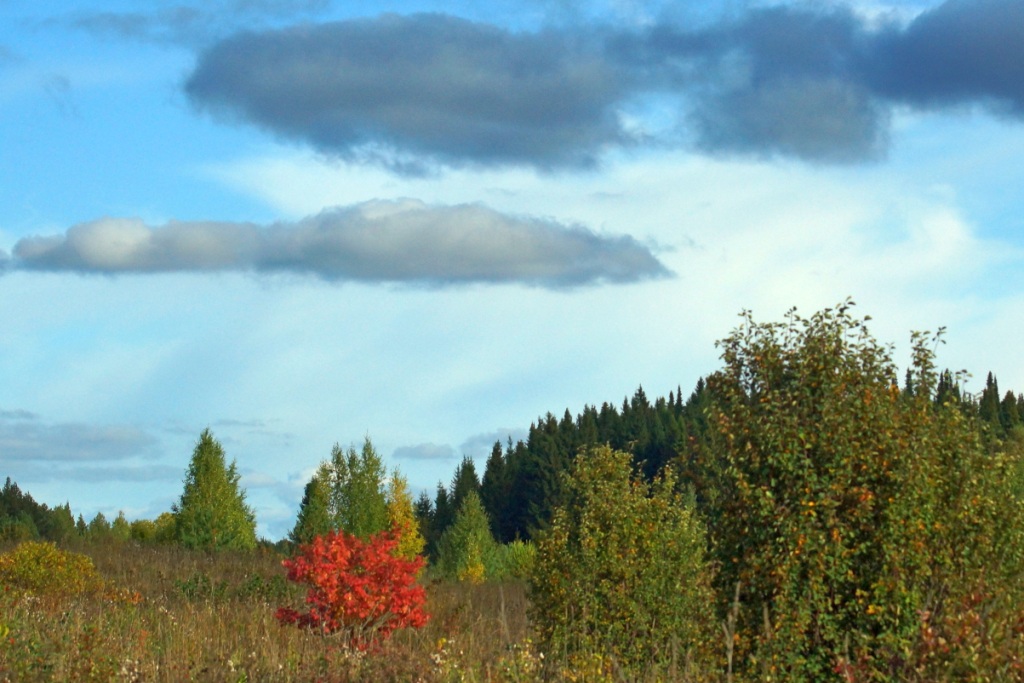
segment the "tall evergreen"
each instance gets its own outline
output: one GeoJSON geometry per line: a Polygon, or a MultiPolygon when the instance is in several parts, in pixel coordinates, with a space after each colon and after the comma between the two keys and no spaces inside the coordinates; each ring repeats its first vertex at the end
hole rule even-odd
{"type": "Polygon", "coordinates": [[[1000,418],[1000,409],[1001,399],[998,386],[998,382],[993,373],[989,372],[986,379],[986,385],[979,400],[978,409],[978,414],[981,419],[990,426],[996,435],[1001,436],[1003,433],[1003,427],[1000,418]]]}
{"type": "Polygon", "coordinates": [[[317,537],[325,534],[334,529],[334,519],[331,512],[331,500],[332,472],[330,464],[326,461],[321,463],[314,475],[306,485],[295,525],[289,535],[289,540],[295,544],[307,544],[317,537]]]}
{"type": "Polygon", "coordinates": [[[480,487],[480,498],[491,523],[491,533],[497,539],[504,541],[502,530],[507,513],[508,501],[511,494],[511,483],[506,462],[500,441],[496,441],[486,463],[484,475],[480,487]]]}
{"type": "Polygon", "coordinates": [[[450,496],[453,509],[458,510],[465,496],[471,492],[479,494],[481,483],[479,479],[474,461],[469,456],[465,456],[457,467],[450,486],[450,496]]]}
{"type": "Polygon", "coordinates": [[[1000,405],[1000,419],[1004,433],[1008,434],[1020,425],[1021,420],[1018,408],[1017,398],[1012,391],[1007,391],[1000,405]]]}
{"type": "Polygon", "coordinates": [[[58,506],[51,511],[46,529],[43,533],[45,538],[58,542],[66,541],[75,535],[75,520],[68,502],[63,505],[58,506]]]}
{"type": "Polygon", "coordinates": [[[427,543],[426,547],[428,555],[432,561],[436,561],[439,549],[438,545],[441,538],[454,521],[456,509],[452,503],[447,489],[442,482],[438,482],[433,508],[432,524],[426,539],[427,543]]]}
{"type": "MultiPolygon", "coordinates": [[[[256,547],[255,512],[245,503],[245,491],[239,487],[240,476],[234,460],[227,466],[222,446],[213,436],[209,429],[204,429],[196,445],[187,472],[181,497],[173,507],[177,540],[183,545],[192,548],[217,549],[252,549],[256,547]]],[[[93,531],[91,523],[89,533],[93,531]]]]}
{"type": "Polygon", "coordinates": [[[432,535],[432,531],[434,523],[434,506],[433,501],[425,490],[421,490],[420,494],[417,499],[414,505],[414,512],[420,533],[428,546],[432,535]]]}

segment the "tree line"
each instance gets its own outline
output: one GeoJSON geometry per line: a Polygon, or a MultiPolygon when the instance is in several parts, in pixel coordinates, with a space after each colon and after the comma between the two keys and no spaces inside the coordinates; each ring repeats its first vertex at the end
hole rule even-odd
{"type": "MultiPolygon", "coordinates": [[[[481,478],[472,459],[463,457],[450,482],[414,501],[398,471],[388,476],[369,438],[360,450],[335,447],[308,483],[288,542],[298,546],[335,529],[364,538],[397,527],[407,555],[426,553],[437,576],[473,581],[521,575],[529,580],[532,617],[542,647],[626,679],[662,679],[685,663],[689,680],[734,680],[843,681],[1020,680],[1024,650],[1024,396],[1001,391],[992,373],[977,396],[965,392],[966,375],[937,370],[935,351],[943,336],[913,333],[910,366],[900,379],[890,348],[876,341],[848,303],[804,318],[792,310],[782,323],[759,323],[746,311],[739,327],[718,343],[723,367],[698,382],[686,399],[679,389],[651,402],[641,387],[619,407],[607,403],[558,418],[549,413],[532,425],[525,440],[494,445],[481,478]]],[[[237,469],[207,429],[196,444],[181,497],[170,512],[140,529],[191,548],[252,548],[255,544],[255,518],[239,485],[237,469]]],[[[101,523],[72,522],[70,508],[38,506],[9,479],[0,496],[5,535],[89,536],[101,523]]],[[[133,538],[136,523],[119,518],[108,527],[133,538]]]]}
{"type": "MultiPolygon", "coordinates": [[[[369,437],[359,451],[335,446],[306,485],[294,527],[284,541],[299,545],[331,529],[344,529],[363,539],[396,523],[417,533],[406,543],[437,561],[441,539],[453,523],[468,494],[474,494],[486,518],[491,538],[499,544],[530,540],[548,525],[553,511],[564,501],[566,476],[577,454],[600,444],[631,455],[633,465],[649,482],[670,463],[679,473],[681,482],[703,501],[708,495],[708,411],[712,401],[705,378],[700,378],[685,400],[681,387],[651,401],[642,386],[617,406],[606,401],[599,407],[587,405],[575,418],[567,408],[559,420],[550,411],[529,426],[527,439],[494,443],[481,478],[474,460],[466,455],[457,466],[449,483],[439,482],[433,496],[424,491],[412,502],[407,481],[396,468],[389,475],[369,437]]],[[[254,511],[246,503],[235,461],[228,463],[222,447],[207,428],[200,436],[187,469],[183,493],[173,509],[152,519],[128,520],[122,511],[111,521],[101,511],[88,521],[73,514],[68,503],[51,508],[36,501],[8,477],[0,493],[0,539],[12,541],[39,539],[58,541],[177,543],[190,547],[250,549],[257,546],[254,511]]],[[[1017,438],[1024,423],[1024,394],[1000,390],[995,374],[988,372],[984,388],[975,395],[963,390],[966,377],[946,370],[938,373],[930,398],[936,407],[951,402],[984,427],[988,439],[996,441],[1017,438]]],[[[925,390],[923,379],[907,368],[901,384],[901,395],[910,398],[925,390]]]]}

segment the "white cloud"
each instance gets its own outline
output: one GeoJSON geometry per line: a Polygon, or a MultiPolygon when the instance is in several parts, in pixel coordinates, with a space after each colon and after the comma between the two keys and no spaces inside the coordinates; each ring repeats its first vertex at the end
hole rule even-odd
{"type": "Polygon", "coordinates": [[[101,274],[240,271],[258,273],[310,274],[330,281],[395,282],[436,286],[479,283],[520,283],[534,286],[571,287],[605,282],[622,283],[670,275],[649,250],[629,236],[601,236],[581,226],[518,215],[503,214],[482,205],[429,206],[415,199],[374,200],[346,207],[327,209],[293,223],[278,223],[264,227],[243,223],[209,222],[172,222],[155,228],[138,219],[105,218],[73,226],[63,235],[26,237],[14,244],[14,269],[101,274]]]}

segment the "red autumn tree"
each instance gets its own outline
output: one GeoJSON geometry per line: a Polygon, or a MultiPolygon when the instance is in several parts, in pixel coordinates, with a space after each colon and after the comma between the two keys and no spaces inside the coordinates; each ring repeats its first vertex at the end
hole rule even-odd
{"type": "Polygon", "coordinates": [[[302,612],[284,606],[277,610],[276,617],[281,623],[312,629],[323,635],[339,634],[357,648],[365,648],[377,640],[387,638],[398,628],[423,626],[429,617],[424,610],[425,590],[417,581],[417,575],[423,563],[421,556],[407,561],[393,554],[399,541],[395,532],[381,532],[364,541],[341,530],[317,537],[310,543],[302,546],[296,556],[282,563],[288,570],[288,579],[309,585],[306,601],[309,610],[302,612]]]}

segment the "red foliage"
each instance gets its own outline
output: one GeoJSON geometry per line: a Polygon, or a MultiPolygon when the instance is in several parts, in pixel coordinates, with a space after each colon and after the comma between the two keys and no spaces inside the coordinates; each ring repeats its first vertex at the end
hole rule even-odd
{"type": "Polygon", "coordinates": [[[407,626],[422,627],[430,617],[424,611],[425,589],[417,583],[417,575],[423,564],[421,556],[409,561],[393,555],[398,542],[396,534],[392,532],[377,534],[365,542],[340,530],[326,534],[301,547],[298,555],[282,563],[288,570],[288,580],[310,585],[305,602],[310,608],[304,613],[285,607],[277,609],[276,618],[283,624],[295,624],[300,627],[314,629],[322,634],[343,634],[355,646],[364,648],[379,638],[387,638],[396,629],[407,626]]]}

